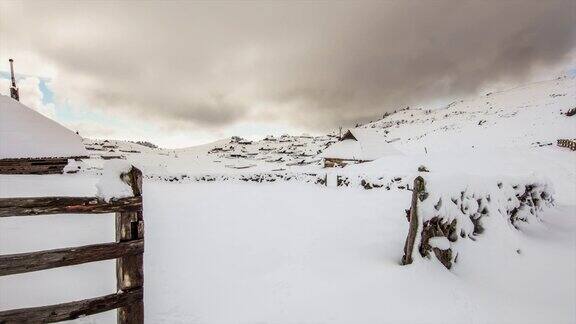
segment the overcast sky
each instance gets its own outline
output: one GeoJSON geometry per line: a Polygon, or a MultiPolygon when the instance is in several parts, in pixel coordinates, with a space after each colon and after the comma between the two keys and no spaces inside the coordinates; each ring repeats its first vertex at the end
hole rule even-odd
{"type": "Polygon", "coordinates": [[[385,112],[408,106],[430,108],[460,97],[472,95],[491,87],[499,87],[553,77],[575,66],[576,24],[576,0],[439,1],[427,0],[414,1],[340,2],[333,1],[313,2],[248,1],[236,2],[164,1],[13,2],[2,0],[0,4],[0,71],[8,71],[7,59],[12,56],[29,95],[46,114],[87,136],[151,140],[168,147],[193,145],[230,135],[261,136],[268,133],[301,132],[320,133],[337,127],[377,118],[385,112]]]}

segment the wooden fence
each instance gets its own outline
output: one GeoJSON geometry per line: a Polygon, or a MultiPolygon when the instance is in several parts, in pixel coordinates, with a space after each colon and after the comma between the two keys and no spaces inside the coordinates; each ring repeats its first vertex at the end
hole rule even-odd
{"type": "Polygon", "coordinates": [[[73,157],[47,158],[27,158],[5,159],[0,159],[0,174],[62,174],[65,167],[68,163],[69,158],[77,161],[88,158],[88,156],[75,156],[73,157]]]}
{"type": "Polygon", "coordinates": [[[575,149],[576,151],[576,140],[564,139],[559,139],[557,140],[557,144],[559,147],[563,147],[568,148],[574,151],[575,149]]]}
{"type": "Polygon", "coordinates": [[[121,175],[122,180],[132,187],[133,197],[113,199],[108,202],[95,197],[50,197],[28,198],[0,198],[0,217],[28,216],[54,214],[93,214],[116,213],[116,242],[9,255],[0,255],[0,276],[22,273],[112,259],[116,259],[117,292],[109,295],[55,305],[0,311],[0,323],[43,323],[65,321],[118,308],[117,323],[126,324],[144,323],[143,288],[143,279],[144,225],[142,210],[142,173],[133,166],[129,172],[121,175]]]}

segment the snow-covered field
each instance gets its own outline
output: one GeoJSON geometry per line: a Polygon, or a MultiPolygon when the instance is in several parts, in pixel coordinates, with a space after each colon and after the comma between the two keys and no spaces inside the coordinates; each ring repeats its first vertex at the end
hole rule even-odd
{"type": "MultiPolygon", "coordinates": [[[[152,323],[371,323],[379,322],[458,323],[530,322],[541,323],[551,319],[556,323],[572,323],[575,318],[574,302],[576,298],[575,207],[561,205],[546,214],[546,221],[512,238],[500,237],[501,231],[488,231],[479,241],[469,244],[467,253],[451,272],[436,262],[422,261],[410,266],[399,265],[407,229],[404,211],[410,198],[407,191],[388,192],[355,188],[325,188],[304,184],[230,184],[206,183],[176,184],[152,182],[145,184],[146,249],[145,258],[145,290],[146,320],[152,323]]],[[[114,262],[97,263],[0,278],[0,299],[4,309],[45,304],[91,297],[113,292],[115,288],[114,262]]],[[[66,215],[3,220],[0,226],[2,253],[20,252],[109,241],[113,241],[113,216],[66,215]]],[[[115,321],[114,313],[85,318],[86,322],[115,321]]]]}
{"type": "MultiPolygon", "coordinates": [[[[575,78],[563,78],[456,102],[445,109],[402,111],[361,127],[378,129],[403,155],[387,156],[372,162],[335,169],[323,169],[316,155],[333,141],[332,137],[287,136],[253,142],[231,139],[183,150],[162,150],[120,141],[84,140],[93,156],[78,174],[47,176],[0,176],[0,197],[56,195],[94,195],[103,162],[100,156],[117,154],[144,170],[144,216],[146,225],[145,276],[145,315],[148,323],[560,323],[576,323],[576,153],[554,145],[557,138],[576,138],[576,118],[560,114],[576,105],[575,78]],[[459,259],[449,271],[437,260],[417,257],[412,265],[400,266],[408,225],[405,215],[413,193],[405,188],[418,175],[424,175],[432,194],[451,196],[468,189],[498,196],[498,183],[542,182],[554,189],[554,205],[544,208],[538,217],[515,229],[503,215],[491,214],[485,219],[485,232],[473,239],[458,241],[459,259]],[[257,182],[240,179],[259,174],[295,175],[292,181],[257,182]],[[296,177],[308,174],[327,178],[328,186],[296,177]],[[383,186],[367,191],[360,184],[361,178],[383,186]],[[336,186],[336,176],[349,179],[350,186],[336,186]],[[417,172],[422,164],[431,172],[417,172]]],[[[115,292],[114,261],[107,261],[0,278],[0,310],[57,303],[115,292]]],[[[115,240],[113,215],[57,215],[0,219],[0,254],[17,253],[115,240]]],[[[84,323],[115,322],[114,311],[77,320],[84,323]]]]}

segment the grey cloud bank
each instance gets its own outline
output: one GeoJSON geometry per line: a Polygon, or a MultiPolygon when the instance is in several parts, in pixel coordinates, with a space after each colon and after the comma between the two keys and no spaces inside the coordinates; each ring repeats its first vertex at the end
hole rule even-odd
{"type": "Polygon", "coordinates": [[[487,84],[500,81],[521,82],[535,70],[565,64],[572,59],[576,42],[576,2],[570,1],[423,1],[339,2],[199,2],[188,1],[152,2],[1,2],[0,10],[0,54],[33,53],[58,71],[52,86],[58,96],[83,105],[113,112],[135,113],[165,125],[191,125],[207,129],[227,126],[236,122],[281,120],[312,129],[323,129],[379,116],[386,111],[441,98],[470,94],[487,84]]]}

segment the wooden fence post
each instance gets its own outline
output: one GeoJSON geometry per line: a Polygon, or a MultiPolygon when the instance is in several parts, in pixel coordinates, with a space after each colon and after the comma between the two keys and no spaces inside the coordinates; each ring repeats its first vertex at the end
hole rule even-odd
{"type": "MultiPolygon", "coordinates": [[[[116,263],[117,283],[117,288],[118,292],[125,292],[134,289],[143,288],[143,254],[138,254],[118,258],[116,263]]],[[[136,240],[144,238],[144,226],[142,208],[138,211],[132,212],[122,212],[116,213],[116,242],[122,242],[136,240]]],[[[140,324],[144,323],[144,308],[143,298],[131,304],[117,309],[117,324],[140,324]]],[[[132,188],[134,196],[142,196],[142,172],[133,166],[130,171],[121,175],[122,180],[130,185],[132,188]]]]}
{"type": "Polygon", "coordinates": [[[402,264],[404,265],[411,264],[413,261],[412,256],[414,248],[416,238],[419,227],[417,208],[418,200],[420,193],[425,191],[425,184],[424,179],[419,175],[414,181],[413,191],[410,212],[410,220],[409,231],[406,240],[404,250],[404,255],[402,259],[402,264]]]}

